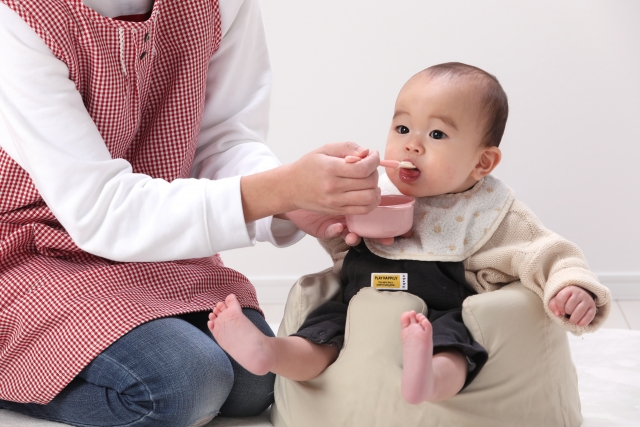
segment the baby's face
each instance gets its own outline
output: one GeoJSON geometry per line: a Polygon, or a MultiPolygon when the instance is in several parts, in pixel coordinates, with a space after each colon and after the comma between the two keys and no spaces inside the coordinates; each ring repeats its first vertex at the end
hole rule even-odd
{"type": "Polygon", "coordinates": [[[407,82],[398,96],[385,151],[385,158],[400,161],[411,161],[418,169],[400,169],[386,168],[386,172],[393,183],[403,194],[419,197],[461,192],[471,188],[477,181],[471,174],[477,164],[485,147],[480,143],[483,129],[478,89],[474,84],[463,81],[417,75],[407,82]]]}

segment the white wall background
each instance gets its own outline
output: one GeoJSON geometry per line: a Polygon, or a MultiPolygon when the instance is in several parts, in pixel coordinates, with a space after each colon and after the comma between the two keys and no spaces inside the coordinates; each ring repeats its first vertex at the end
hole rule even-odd
{"type": "MultiPolygon", "coordinates": [[[[410,76],[428,66],[441,62],[458,61],[476,65],[498,76],[510,99],[510,115],[502,145],[503,161],[495,171],[540,218],[546,226],[581,246],[593,270],[613,291],[615,297],[640,297],[640,2],[633,0],[548,0],[529,2],[506,0],[469,0],[447,1],[407,0],[327,0],[312,2],[296,0],[271,0],[261,2],[274,69],[274,83],[269,144],[284,164],[327,142],[352,140],[371,148],[383,150],[397,91],[410,76]]],[[[284,302],[286,291],[297,277],[329,267],[330,259],[313,239],[308,236],[291,248],[277,249],[265,244],[221,254],[227,264],[249,276],[256,285],[262,302],[284,302]]]]}

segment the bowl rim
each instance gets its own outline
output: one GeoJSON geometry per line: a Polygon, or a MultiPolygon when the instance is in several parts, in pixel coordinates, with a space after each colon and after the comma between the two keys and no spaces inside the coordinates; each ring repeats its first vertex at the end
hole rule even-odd
{"type": "Polygon", "coordinates": [[[416,197],[405,195],[381,195],[381,203],[383,198],[393,198],[410,199],[404,202],[396,204],[384,206],[379,205],[374,209],[401,209],[409,207],[414,205],[416,201],[416,197]]]}

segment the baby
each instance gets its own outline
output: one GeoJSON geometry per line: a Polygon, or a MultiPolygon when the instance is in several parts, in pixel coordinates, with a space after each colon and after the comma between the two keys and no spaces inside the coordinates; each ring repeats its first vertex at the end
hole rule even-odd
{"type": "Polygon", "coordinates": [[[525,206],[515,200],[509,188],[490,174],[501,160],[500,144],[508,114],[507,97],[496,78],[479,68],[459,63],[447,63],[431,67],[415,75],[404,85],[398,96],[385,150],[385,159],[411,162],[417,169],[387,169],[380,185],[384,193],[400,193],[417,198],[412,234],[385,241],[365,240],[350,248],[340,239],[322,242],[334,259],[344,287],[343,300],[326,302],[312,312],[297,332],[290,337],[276,338],[264,336],[243,314],[235,296],[231,294],[212,311],[208,326],[221,347],[250,372],[260,375],[270,371],[293,380],[305,381],[314,378],[336,360],[343,343],[347,304],[360,288],[375,285],[375,273],[401,274],[409,281],[406,291],[421,297],[429,308],[427,317],[413,311],[403,313],[400,319],[403,357],[402,396],[410,404],[445,400],[455,395],[473,380],[487,360],[487,352],[471,336],[462,322],[461,312],[462,300],[475,293],[493,290],[517,280],[541,296],[550,316],[555,316],[556,322],[575,332],[590,330],[599,305],[607,304],[607,291],[588,269],[580,251],[572,244],[542,227],[525,206]]]}

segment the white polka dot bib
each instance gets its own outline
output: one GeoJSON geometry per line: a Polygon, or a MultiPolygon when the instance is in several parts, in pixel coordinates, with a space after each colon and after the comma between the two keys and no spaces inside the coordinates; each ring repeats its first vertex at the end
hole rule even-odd
{"type": "MultiPolygon", "coordinates": [[[[480,249],[491,237],[508,211],[514,199],[514,192],[500,180],[492,176],[487,176],[466,192],[419,198],[416,201],[414,213],[413,236],[409,238],[396,238],[394,243],[388,246],[377,244],[369,239],[365,239],[366,245],[374,254],[389,259],[397,259],[431,261],[462,261],[480,249]]],[[[380,179],[381,194],[401,194],[385,174],[380,179]]]]}

